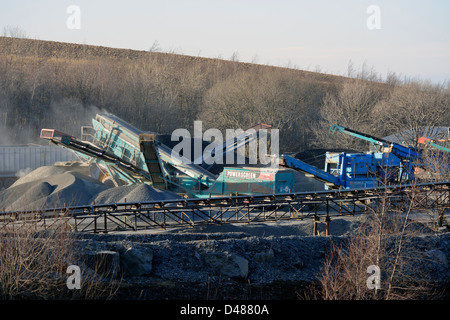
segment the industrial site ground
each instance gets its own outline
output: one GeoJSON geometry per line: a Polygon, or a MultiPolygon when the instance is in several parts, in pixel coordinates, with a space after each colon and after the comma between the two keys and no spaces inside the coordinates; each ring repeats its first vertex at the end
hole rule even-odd
{"type": "MultiPolygon", "coordinates": [[[[77,243],[79,250],[89,256],[102,255],[109,260],[109,270],[115,279],[121,277],[121,284],[117,294],[119,298],[130,299],[297,299],[302,291],[315,283],[317,275],[331,242],[337,243],[351,235],[365,216],[345,216],[332,219],[330,226],[331,236],[325,236],[325,226],[319,225],[320,236],[313,236],[313,219],[245,224],[199,225],[192,228],[187,227],[116,232],[109,234],[79,234],[77,243]]],[[[32,205],[56,205],[56,201],[78,204],[88,201],[97,201],[115,202],[127,198],[131,201],[139,199],[148,200],[162,199],[170,193],[155,192],[151,187],[138,185],[130,187],[108,188],[78,172],[52,167],[42,167],[19,179],[14,185],[1,193],[3,203],[9,202],[12,209],[18,203],[32,205]],[[12,201],[15,194],[19,201],[12,201]]],[[[422,236],[416,239],[417,245],[424,246],[440,259],[432,265],[433,278],[444,283],[448,280],[449,232],[438,233],[424,226],[422,236]]]]}
{"type": "MultiPolygon", "coordinates": [[[[300,299],[305,298],[304,294],[317,285],[317,277],[331,243],[338,244],[346,239],[365,216],[334,218],[330,225],[331,236],[325,236],[325,229],[321,228],[321,235],[312,237],[312,220],[268,222],[251,224],[205,225],[192,228],[180,228],[164,230],[153,230],[137,232],[119,232],[115,234],[95,235],[79,235],[79,246],[87,252],[102,252],[112,257],[113,265],[117,264],[116,272],[121,273],[123,277],[118,297],[126,299],[205,299],[209,300],[222,299],[300,299]]],[[[450,232],[437,232],[423,226],[421,235],[412,240],[412,245],[425,250],[431,259],[418,267],[426,269],[430,277],[445,292],[449,280],[448,257],[450,253],[450,232]]]]}
{"type": "MultiPolygon", "coordinates": [[[[313,219],[232,224],[200,224],[193,227],[159,228],[137,231],[117,231],[106,234],[76,233],[76,248],[81,255],[95,260],[102,257],[106,262],[103,276],[119,283],[114,299],[151,300],[215,300],[220,299],[253,300],[268,299],[272,300],[301,299],[317,285],[317,277],[332,243],[336,245],[348,238],[369,215],[332,217],[330,224],[329,235],[325,235],[325,224],[319,224],[319,236],[313,236],[313,219]]],[[[124,201],[147,201],[180,196],[173,193],[154,189],[146,185],[123,186],[115,188],[108,187],[75,170],[58,167],[42,167],[20,178],[9,188],[0,192],[1,206],[10,210],[51,207],[64,202],[72,205],[104,202],[109,203],[124,201]]],[[[430,259],[421,266],[443,294],[440,298],[448,299],[450,243],[450,234],[445,227],[437,230],[417,220],[417,229],[421,231],[410,243],[424,252],[430,259]]],[[[313,188],[310,181],[298,175],[298,187],[313,188]]]]}

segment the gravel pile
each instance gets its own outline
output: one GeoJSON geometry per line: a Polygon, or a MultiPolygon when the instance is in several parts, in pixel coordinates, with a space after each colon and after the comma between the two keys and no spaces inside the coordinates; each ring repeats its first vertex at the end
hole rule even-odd
{"type": "Polygon", "coordinates": [[[181,198],[181,196],[175,193],[155,188],[145,184],[139,184],[135,185],[131,185],[123,186],[115,188],[111,188],[100,192],[94,196],[91,200],[92,203],[99,204],[117,203],[132,202],[142,202],[160,200],[165,200],[181,198]]]}
{"type": "Polygon", "coordinates": [[[48,208],[53,208],[69,206],[78,206],[94,204],[125,202],[140,202],[158,200],[179,198],[180,196],[175,193],[154,188],[144,184],[139,184],[114,188],[103,184],[97,180],[90,177],[79,172],[68,170],[62,167],[50,166],[45,166],[37,169],[22,177],[7,189],[0,192],[0,211],[36,210],[48,208]]]}

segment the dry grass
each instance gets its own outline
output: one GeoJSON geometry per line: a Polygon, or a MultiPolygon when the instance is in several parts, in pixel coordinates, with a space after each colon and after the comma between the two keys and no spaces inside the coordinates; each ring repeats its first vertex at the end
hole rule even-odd
{"type": "Polygon", "coordinates": [[[15,223],[0,231],[0,299],[43,299],[47,300],[54,299],[112,299],[117,289],[117,284],[113,281],[102,278],[93,270],[86,267],[82,262],[82,258],[76,248],[75,235],[61,228],[50,229],[45,231],[36,230],[34,224],[22,223],[15,223]],[[69,289],[67,285],[67,279],[72,275],[66,272],[69,265],[79,265],[81,272],[81,289],[69,289]]]}
{"type": "Polygon", "coordinates": [[[332,300],[372,300],[437,299],[439,295],[420,266],[428,260],[424,250],[413,244],[413,239],[420,235],[420,228],[410,219],[416,200],[416,195],[413,191],[410,197],[401,208],[390,203],[385,196],[374,210],[373,215],[363,222],[354,235],[342,243],[333,245],[326,257],[319,276],[320,288],[313,292],[309,298],[332,300]],[[370,265],[379,266],[380,272],[380,289],[370,289],[367,284],[368,278],[372,275],[367,271],[370,265]]]}

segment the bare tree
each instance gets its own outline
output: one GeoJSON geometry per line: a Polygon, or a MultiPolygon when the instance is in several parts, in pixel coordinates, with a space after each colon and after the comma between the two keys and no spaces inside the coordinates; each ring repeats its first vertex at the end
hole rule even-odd
{"type": "Polygon", "coordinates": [[[120,285],[119,281],[109,279],[105,281],[96,272],[100,273],[97,265],[91,270],[83,265],[86,259],[80,254],[76,244],[76,238],[62,224],[51,229],[44,231],[29,221],[23,221],[19,218],[14,224],[2,227],[0,231],[0,299],[4,300],[19,299],[107,299],[113,298],[120,285]],[[69,290],[67,286],[67,267],[73,264],[80,264],[82,284],[78,290],[69,290]]]}
{"type": "Polygon", "coordinates": [[[450,121],[450,116],[449,112],[450,104],[450,93],[448,89],[441,85],[434,85],[423,82],[410,82],[406,84],[395,86],[390,96],[377,104],[376,111],[374,115],[378,120],[380,124],[380,130],[384,130],[387,135],[396,134],[399,141],[403,142],[407,145],[417,146],[418,139],[423,136],[434,136],[437,126],[448,126],[450,121]]]}
{"type": "Polygon", "coordinates": [[[21,38],[28,38],[28,37],[24,29],[18,26],[5,26],[3,29],[2,33],[1,35],[6,37],[21,38]]]}
{"type": "Polygon", "coordinates": [[[373,299],[382,300],[415,299],[427,297],[438,298],[434,284],[429,281],[429,276],[425,267],[430,261],[423,248],[413,242],[420,234],[422,227],[411,218],[415,211],[415,207],[420,201],[420,194],[413,189],[408,198],[404,199],[403,206],[391,202],[390,196],[387,192],[380,194],[380,201],[373,208],[373,214],[363,219],[359,228],[355,234],[338,245],[332,245],[319,275],[320,289],[319,297],[328,300],[362,300],[373,299]],[[370,275],[367,271],[370,266],[377,266],[380,271],[380,285],[374,288],[368,285],[368,280],[370,275]]]}
{"type": "Polygon", "coordinates": [[[377,127],[377,121],[374,117],[374,108],[376,104],[381,98],[384,90],[379,85],[365,81],[350,79],[343,83],[336,93],[332,92],[326,95],[319,111],[320,115],[320,119],[313,129],[315,137],[314,145],[318,147],[327,148],[340,148],[356,150],[362,148],[367,149],[366,142],[350,137],[330,134],[329,128],[333,125],[339,125],[363,132],[373,134],[377,127]]]}
{"type": "Polygon", "coordinates": [[[265,123],[280,130],[280,137],[284,136],[286,140],[280,141],[281,147],[287,148],[296,146],[297,142],[290,135],[294,129],[300,130],[301,126],[306,127],[310,115],[307,97],[309,88],[305,83],[281,72],[271,72],[257,73],[243,72],[218,83],[206,92],[199,117],[209,126],[221,129],[230,128],[240,128],[245,129],[259,123],[265,123]]]}

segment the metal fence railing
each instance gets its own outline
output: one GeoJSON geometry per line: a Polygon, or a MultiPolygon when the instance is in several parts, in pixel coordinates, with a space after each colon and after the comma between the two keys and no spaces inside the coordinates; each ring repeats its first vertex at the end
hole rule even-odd
{"type": "MultiPolygon", "coordinates": [[[[155,228],[167,228],[184,226],[191,227],[201,224],[247,223],[267,221],[313,219],[318,223],[325,223],[328,227],[332,217],[370,213],[374,213],[381,202],[389,203],[391,209],[400,211],[407,207],[417,210],[431,210],[438,215],[438,222],[442,224],[444,211],[450,208],[450,182],[430,183],[367,189],[348,189],[278,194],[182,199],[159,201],[128,203],[117,203],[26,211],[8,212],[0,212],[0,229],[16,228],[33,223],[37,230],[55,227],[62,227],[75,232],[85,232],[104,233],[128,230],[139,230],[155,228]]],[[[314,227],[314,234],[318,231],[314,227]]]]}

